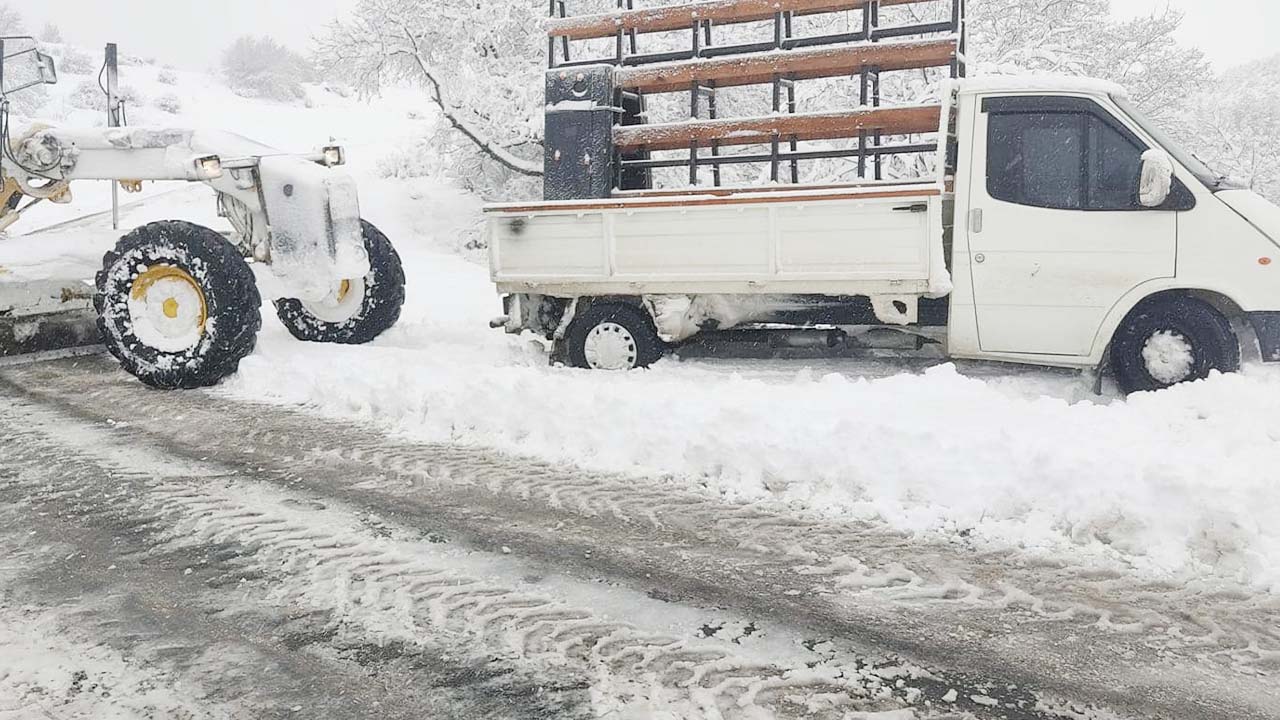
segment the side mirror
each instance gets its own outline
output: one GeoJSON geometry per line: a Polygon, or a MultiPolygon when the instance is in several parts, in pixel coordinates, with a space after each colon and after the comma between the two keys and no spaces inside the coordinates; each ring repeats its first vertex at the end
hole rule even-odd
{"type": "Polygon", "coordinates": [[[35,53],[38,76],[41,83],[51,85],[56,84],[58,80],[56,66],[54,58],[48,55],[38,52],[35,53]]]}
{"type": "Polygon", "coordinates": [[[1174,166],[1172,158],[1163,150],[1153,149],[1143,153],[1139,191],[1139,201],[1143,207],[1156,208],[1163,206],[1172,192],[1174,173],[1174,166]]]}

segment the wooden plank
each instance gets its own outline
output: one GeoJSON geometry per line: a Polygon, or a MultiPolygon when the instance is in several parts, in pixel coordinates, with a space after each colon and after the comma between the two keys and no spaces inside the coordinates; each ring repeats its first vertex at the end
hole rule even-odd
{"type": "MultiPolygon", "coordinates": [[[[691,28],[696,20],[710,20],[717,25],[772,20],[778,12],[791,12],[797,15],[805,15],[863,9],[869,0],[706,0],[701,2],[565,18],[554,18],[547,23],[548,36],[573,40],[613,37],[620,31],[634,31],[640,33],[667,32],[691,28]]],[[[935,0],[880,0],[880,6],[911,4],[935,0]]]]}
{"type": "Polygon", "coordinates": [[[793,79],[807,79],[854,75],[869,67],[877,67],[886,71],[916,69],[949,65],[957,55],[957,43],[953,38],[940,40],[877,43],[810,50],[774,51],[759,54],[708,60],[694,60],[622,69],[615,74],[616,81],[621,87],[646,93],[687,92],[695,81],[703,84],[712,83],[717,87],[736,86],[771,83],[776,74],[793,79]]]}
{"type": "Polygon", "coordinates": [[[769,144],[774,137],[801,141],[857,137],[861,131],[881,131],[887,135],[936,133],[940,127],[942,109],[941,105],[930,105],[860,110],[856,111],[694,121],[668,124],[621,126],[614,129],[614,143],[621,152],[647,150],[652,151],[688,149],[693,142],[707,148],[714,140],[723,145],[769,144]]]}
{"type": "Polygon", "coordinates": [[[493,205],[484,208],[485,213],[502,214],[526,214],[556,212],[585,212],[607,210],[651,209],[655,208],[750,205],[755,204],[808,202],[897,198],[923,198],[941,196],[943,190],[933,186],[916,186],[908,188],[887,188],[883,190],[851,190],[847,192],[832,192],[800,187],[783,191],[773,187],[774,194],[744,192],[717,196],[709,192],[700,193],[703,197],[640,198],[632,199],[493,205]]]}

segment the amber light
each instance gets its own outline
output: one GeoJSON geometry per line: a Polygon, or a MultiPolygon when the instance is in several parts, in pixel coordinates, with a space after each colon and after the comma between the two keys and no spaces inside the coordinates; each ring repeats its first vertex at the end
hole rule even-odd
{"type": "Polygon", "coordinates": [[[1259,264],[1263,266],[1267,266],[1271,265],[1273,261],[1270,257],[1263,257],[1258,260],[1259,264]]]}

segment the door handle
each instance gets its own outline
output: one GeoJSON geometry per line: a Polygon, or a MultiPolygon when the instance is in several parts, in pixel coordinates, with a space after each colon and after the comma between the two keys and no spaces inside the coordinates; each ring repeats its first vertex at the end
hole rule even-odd
{"type": "Polygon", "coordinates": [[[982,208],[975,208],[970,211],[969,225],[971,233],[978,234],[983,233],[984,221],[984,216],[982,208]]]}

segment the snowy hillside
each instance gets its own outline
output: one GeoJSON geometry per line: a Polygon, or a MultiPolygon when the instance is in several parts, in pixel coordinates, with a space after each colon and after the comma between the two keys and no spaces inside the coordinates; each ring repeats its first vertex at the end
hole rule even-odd
{"type": "MultiPolygon", "coordinates": [[[[1280,463],[1280,371],[1253,365],[1242,376],[1224,377],[1146,397],[1092,396],[1090,378],[1044,371],[1017,372],[1001,367],[901,366],[885,360],[797,361],[664,360],[652,371],[619,376],[548,367],[542,346],[487,328],[500,308],[481,256],[459,249],[478,218],[479,199],[456,187],[405,168],[419,156],[407,153],[436,123],[429,101],[417,90],[394,89],[371,101],[310,85],[306,102],[287,104],[242,98],[210,75],[139,65],[122,68],[122,84],[136,95],[128,113],[132,124],[203,126],[232,130],[289,151],[307,151],[335,139],[346,146],[365,216],[390,236],[405,260],[410,293],[400,325],[367,348],[295,343],[266,306],[258,350],[219,392],[246,399],[306,406],[339,422],[367,421],[417,439],[471,444],[609,471],[664,474],[670,483],[736,502],[769,504],[795,512],[867,520],[938,541],[988,547],[1012,546],[1074,562],[1128,565],[1161,577],[1201,577],[1280,591],[1280,485],[1264,470],[1280,463]]],[[[107,210],[107,186],[78,185],[73,205],[39,207],[0,244],[0,269],[16,278],[75,273],[87,278],[115,237],[103,215],[42,232],[37,230],[107,210]]],[[[204,187],[149,186],[141,196],[126,196],[125,226],[176,216],[224,228],[204,187]]],[[[93,73],[64,72],[62,85],[52,88],[41,115],[58,123],[101,125],[101,111],[82,106],[93,73]]]]}

